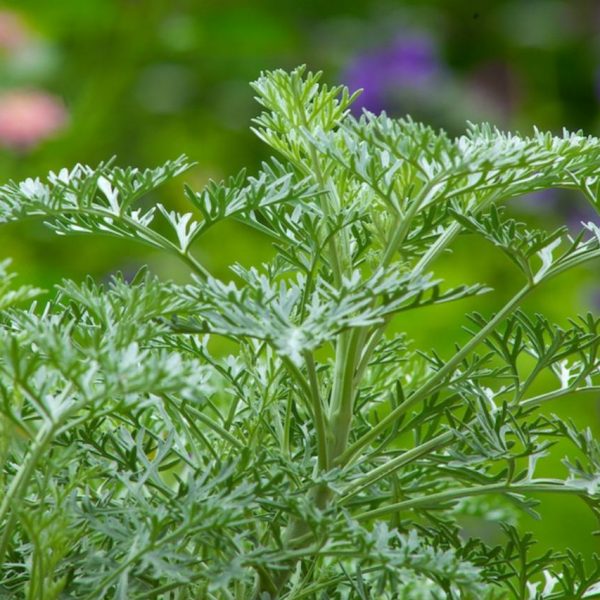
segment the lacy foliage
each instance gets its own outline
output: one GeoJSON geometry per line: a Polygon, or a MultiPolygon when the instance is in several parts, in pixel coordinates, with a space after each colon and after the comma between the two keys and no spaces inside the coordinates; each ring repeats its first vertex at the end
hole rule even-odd
{"type": "Polygon", "coordinates": [[[320,85],[318,75],[297,71],[265,73],[253,86],[264,112],[255,120],[255,132],[277,155],[254,176],[238,175],[197,192],[186,188],[191,211],[183,214],[160,205],[142,209],[138,200],[191,165],[184,157],[151,170],[83,166],[0,187],[0,222],[39,217],[59,234],[101,234],[136,240],[179,257],[191,270],[187,286],[161,281],[142,270],[131,283],[117,276],[109,284],[62,282],[47,303],[28,304],[40,291],[15,285],[2,262],[0,290],[0,594],[3,598],[86,599],[415,598],[590,598],[599,588],[600,564],[566,552],[537,554],[531,536],[516,528],[518,511],[533,513],[546,492],[575,496],[600,516],[600,446],[593,436],[538,409],[549,401],[600,392],[600,318],[583,314],[565,328],[521,310],[521,301],[566,270],[600,258],[600,229],[589,222],[574,239],[565,229],[539,232],[506,216],[501,203],[522,194],[557,186],[579,191],[599,208],[600,140],[577,133],[516,135],[473,124],[456,140],[413,121],[366,114],[357,121],[347,113],[353,98],[345,88],[320,85]],[[450,358],[423,352],[389,330],[395,314],[491,291],[482,283],[448,287],[435,273],[437,260],[462,235],[479,235],[498,247],[516,267],[514,296],[493,315],[470,314],[467,339],[450,358]],[[231,281],[218,280],[193,254],[193,244],[211,227],[223,219],[237,219],[272,239],[277,253],[270,263],[248,269],[233,264],[231,281]],[[461,534],[465,516],[501,523],[503,544],[494,547],[461,534]],[[560,451],[570,448],[563,471],[550,479],[539,474],[539,465],[560,440],[560,451]],[[231,356],[215,351],[213,338],[233,341],[231,356]]]}

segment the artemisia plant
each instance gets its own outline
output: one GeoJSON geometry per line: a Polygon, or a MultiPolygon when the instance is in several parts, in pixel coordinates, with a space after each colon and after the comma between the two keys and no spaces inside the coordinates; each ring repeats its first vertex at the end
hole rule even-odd
{"type": "Polygon", "coordinates": [[[138,204],[141,197],[190,166],[185,157],[147,171],[104,164],[94,168],[83,166],[0,187],[0,220],[41,219],[61,235],[108,235],[137,241],[176,256],[190,269],[187,285],[163,281],[144,270],[130,282],[117,275],[110,283],[62,281],[47,303],[32,301],[38,290],[13,285],[4,263],[0,284],[0,597],[47,600],[154,599],[425,599],[578,598],[594,596],[600,576],[600,560],[567,552],[538,554],[531,536],[504,520],[512,510],[530,512],[549,494],[575,495],[597,514],[600,508],[600,446],[590,433],[552,416],[547,402],[600,393],[599,317],[587,313],[563,328],[520,309],[524,299],[543,296],[546,282],[586,263],[599,266],[600,228],[589,222],[575,238],[564,228],[540,232],[506,217],[504,201],[549,187],[577,190],[599,209],[600,140],[577,133],[514,135],[473,124],[457,139],[410,120],[366,114],[357,120],[348,113],[353,97],[345,88],[319,85],[319,76],[300,70],[265,73],[253,86],[264,112],[254,121],[254,131],[275,155],[252,177],[242,173],[198,191],[185,189],[191,212],[138,204]],[[409,310],[418,323],[420,309],[492,291],[483,282],[450,287],[436,275],[440,257],[464,234],[483,236],[515,264],[513,296],[494,313],[465,316],[468,338],[449,357],[416,349],[394,325],[395,315],[409,310]],[[216,278],[194,254],[194,244],[213,226],[226,219],[238,220],[273,241],[273,260],[249,269],[233,264],[230,281],[216,278]],[[463,535],[464,518],[471,516],[498,523],[498,545],[463,535]],[[539,474],[540,459],[557,451],[570,452],[561,471],[550,479],[539,474]],[[229,339],[230,356],[214,350],[217,336],[229,339]]]}

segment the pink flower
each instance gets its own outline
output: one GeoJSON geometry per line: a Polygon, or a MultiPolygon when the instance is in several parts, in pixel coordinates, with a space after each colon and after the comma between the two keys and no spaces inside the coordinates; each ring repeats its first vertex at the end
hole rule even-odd
{"type": "Polygon", "coordinates": [[[60,99],[55,96],[40,90],[11,90],[0,94],[0,145],[13,149],[21,150],[30,149],[65,127],[68,117],[67,111],[60,99]]]}
{"type": "Polygon", "coordinates": [[[15,52],[27,45],[31,37],[31,33],[21,17],[15,12],[8,10],[0,10],[0,49],[9,52],[15,52]]]}

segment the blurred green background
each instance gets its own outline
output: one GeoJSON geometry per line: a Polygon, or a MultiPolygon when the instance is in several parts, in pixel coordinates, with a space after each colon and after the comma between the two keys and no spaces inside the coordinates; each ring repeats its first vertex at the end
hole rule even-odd
{"type": "MultiPolygon", "coordinates": [[[[356,108],[412,116],[459,134],[467,120],[488,120],[502,127],[529,132],[533,125],[558,132],[564,127],[600,134],[600,4],[594,0],[528,0],[475,2],[348,0],[309,1],[242,0],[166,1],[150,0],[17,0],[0,6],[0,177],[3,181],[41,175],[80,162],[95,164],[116,154],[119,165],[151,166],[184,153],[199,163],[195,169],[160,191],[162,203],[185,210],[181,189],[184,180],[197,189],[210,177],[219,178],[247,166],[252,172],[269,153],[249,132],[250,120],[257,111],[248,83],[266,69],[306,64],[312,69],[323,69],[325,81],[365,88],[356,108]]],[[[0,230],[1,257],[11,256],[22,278],[47,287],[66,276],[78,279],[88,272],[101,279],[118,269],[130,272],[147,262],[161,275],[181,279],[186,275],[181,266],[138,246],[94,238],[57,238],[37,223],[3,226],[0,230]]],[[[491,312],[519,285],[515,272],[496,251],[467,237],[438,267],[452,283],[484,281],[498,290],[496,294],[441,308],[399,322],[422,349],[451,353],[454,342],[464,340],[465,311],[491,312]]],[[[543,524],[524,517],[522,523],[535,532],[544,547],[575,547],[588,555],[600,546],[590,534],[598,525],[575,499],[544,498],[543,524]]],[[[598,264],[553,282],[529,301],[527,309],[543,312],[562,323],[576,312],[600,309],[598,264]]],[[[227,277],[227,266],[236,260],[250,265],[271,255],[269,244],[238,224],[218,227],[198,245],[198,256],[214,273],[227,277]]],[[[582,198],[552,191],[513,201],[510,210],[524,219],[551,227],[564,223],[577,232],[583,220],[599,220],[582,198]]],[[[600,433],[599,398],[580,397],[545,408],[600,433]]],[[[552,459],[544,467],[550,475],[562,466],[552,459]]]]}

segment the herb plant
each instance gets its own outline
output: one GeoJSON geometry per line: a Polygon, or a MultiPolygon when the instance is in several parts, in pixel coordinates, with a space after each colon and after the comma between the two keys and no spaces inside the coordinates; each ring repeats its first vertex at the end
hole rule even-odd
{"type": "Polygon", "coordinates": [[[54,599],[141,599],[478,598],[579,598],[595,596],[600,578],[600,559],[563,552],[537,553],[532,536],[513,525],[513,512],[533,512],[546,493],[577,496],[600,516],[600,446],[590,433],[540,411],[547,401],[600,391],[600,318],[588,313],[564,328],[522,310],[519,305],[565,271],[600,258],[600,228],[589,222],[575,238],[564,228],[546,233],[506,217],[502,202],[527,193],[554,187],[580,191],[597,209],[600,205],[600,140],[577,133],[516,135],[473,124],[456,140],[414,121],[366,114],[357,120],[348,114],[353,97],[345,88],[319,85],[319,76],[300,69],[265,73],[253,86],[263,110],[253,130],[276,154],[255,176],[239,175],[185,194],[194,212],[182,214],[159,205],[141,207],[138,200],[191,165],[184,157],[146,172],[105,163],[96,168],[83,166],[0,187],[0,219],[7,222],[38,216],[59,234],[100,234],[135,240],[177,256],[190,268],[189,284],[161,281],[144,269],[130,281],[119,275],[109,283],[62,281],[47,302],[31,301],[40,290],[16,286],[3,262],[0,286],[0,409],[1,413],[0,586],[1,598],[54,599]],[[469,337],[450,357],[419,350],[394,329],[394,315],[410,310],[418,321],[419,309],[491,291],[482,283],[450,287],[434,275],[438,259],[461,235],[481,235],[513,261],[519,283],[511,299],[494,314],[471,314],[465,321],[469,337]],[[233,281],[216,279],[191,251],[196,240],[225,218],[238,220],[273,240],[274,259],[251,268],[232,265],[233,281]],[[500,543],[463,534],[466,515],[497,522],[500,543]],[[539,474],[540,463],[558,442],[569,451],[562,472],[551,478],[539,474]]]}

